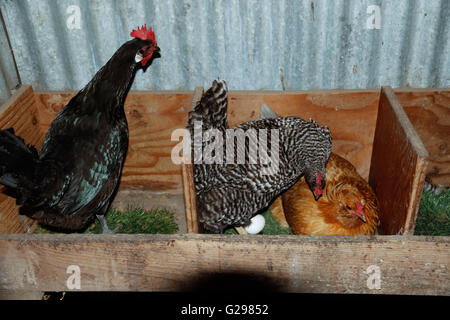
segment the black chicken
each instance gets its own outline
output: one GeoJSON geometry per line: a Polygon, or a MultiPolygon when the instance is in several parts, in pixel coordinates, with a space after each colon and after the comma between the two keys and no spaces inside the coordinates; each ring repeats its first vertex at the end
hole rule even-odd
{"type": "Polygon", "coordinates": [[[15,135],[12,128],[0,131],[0,183],[7,187],[6,193],[16,198],[16,203],[21,206],[20,213],[35,219],[42,224],[64,230],[73,231],[83,229],[97,216],[105,232],[109,232],[104,216],[111,202],[119,180],[128,145],[128,127],[124,109],[124,102],[139,67],[146,70],[154,58],[160,57],[159,51],[153,31],[144,27],[133,30],[130,35],[135,38],[122,45],[104,66],[96,74],[93,78],[57,115],[49,127],[39,154],[34,147],[26,144],[23,139],[15,135]]]}
{"type": "MultiPolygon", "coordinates": [[[[251,218],[261,210],[269,205],[272,200],[295,183],[303,174],[316,200],[321,196],[326,182],[325,167],[331,152],[331,134],[328,129],[320,126],[312,120],[310,122],[294,117],[261,119],[244,123],[232,129],[228,129],[227,116],[227,87],[225,81],[214,81],[212,86],[204,95],[193,111],[190,112],[187,126],[190,131],[192,144],[191,148],[198,208],[200,215],[200,222],[208,229],[214,232],[222,232],[228,226],[242,226],[248,224],[251,218]],[[278,167],[274,168],[259,155],[259,161],[255,157],[260,151],[252,153],[252,148],[257,144],[251,143],[252,137],[250,133],[244,141],[238,141],[229,147],[231,141],[238,132],[248,132],[252,130],[259,134],[259,142],[264,135],[267,143],[266,152],[269,157],[278,154],[278,167]],[[210,147],[226,142],[226,152],[210,147]],[[270,132],[273,128],[278,134],[278,140],[274,140],[270,132]],[[221,133],[211,132],[211,128],[217,129],[221,133]],[[246,160],[239,164],[239,156],[246,160]],[[212,164],[211,157],[215,160],[212,164]]],[[[259,143],[257,148],[262,148],[259,143]]]]}

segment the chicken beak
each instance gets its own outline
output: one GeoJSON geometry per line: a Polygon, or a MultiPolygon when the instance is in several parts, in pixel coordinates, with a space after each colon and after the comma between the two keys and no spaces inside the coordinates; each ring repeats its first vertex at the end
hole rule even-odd
{"type": "Polygon", "coordinates": [[[323,192],[321,188],[317,187],[314,190],[313,194],[316,202],[317,200],[318,202],[318,199],[322,196],[323,192]]]}
{"type": "Polygon", "coordinates": [[[367,223],[366,217],[364,213],[356,213],[357,216],[365,223],[367,223]]]}
{"type": "Polygon", "coordinates": [[[152,57],[155,58],[160,58],[161,56],[160,52],[160,48],[157,46],[156,46],[153,52],[153,53],[152,57]]]}

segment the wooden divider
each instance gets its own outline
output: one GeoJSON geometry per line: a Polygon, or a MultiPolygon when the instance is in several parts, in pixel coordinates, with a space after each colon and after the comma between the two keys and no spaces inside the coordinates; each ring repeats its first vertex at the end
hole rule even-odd
{"type": "Polygon", "coordinates": [[[391,87],[382,87],[380,97],[378,115],[374,139],[369,182],[377,195],[380,205],[380,216],[381,224],[379,230],[380,234],[413,234],[419,204],[425,178],[425,172],[427,164],[428,153],[391,87]]]}
{"type": "MultiPolygon", "coordinates": [[[[189,233],[202,233],[202,226],[200,225],[197,210],[196,194],[193,175],[193,165],[185,162],[182,165],[183,185],[185,204],[187,231],[189,233]]],[[[197,104],[201,100],[203,93],[203,87],[196,87],[193,96],[190,110],[193,110],[197,104]]]]}

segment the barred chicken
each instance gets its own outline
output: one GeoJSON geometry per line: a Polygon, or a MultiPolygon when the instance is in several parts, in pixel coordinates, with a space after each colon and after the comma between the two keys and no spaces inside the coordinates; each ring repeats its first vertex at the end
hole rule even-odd
{"type": "Polygon", "coordinates": [[[303,175],[315,200],[319,199],[326,183],[325,167],[331,151],[331,134],[328,128],[322,127],[312,120],[308,122],[300,118],[292,117],[255,120],[241,124],[232,129],[228,129],[227,114],[227,87],[225,81],[214,81],[212,86],[203,96],[201,100],[190,113],[187,127],[190,131],[193,144],[191,148],[199,219],[206,229],[220,234],[228,226],[246,226],[252,217],[267,206],[281,193],[293,185],[303,175]]]}
{"type": "MultiPolygon", "coordinates": [[[[375,234],[379,221],[379,209],[377,197],[369,185],[358,173],[353,165],[348,161],[332,152],[326,166],[326,183],[323,196],[317,201],[310,193],[308,184],[303,177],[295,184],[272,203],[270,209],[271,213],[282,226],[289,226],[294,234],[343,235],[352,235],[361,234],[370,235],[375,234]]],[[[267,106],[263,105],[261,109],[261,118],[275,118],[279,117],[267,106]]]]}
{"type": "Polygon", "coordinates": [[[58,113],[48,129],[40,153],[34,147],[26,144],[24,140],[14,134],[13,128],[0,130],[0,183],[6,187],[6,193],[16,198],[16,203],[21,206],[20,213],[30,217],[45,225],[69,231],[75,231],[85,228],[97,216],[105,232],[110,232],[104,218],[118,184],[128,145],[128,127],[124,109],[124,103],[137,71],[148,67],[153,59],[159,57],[159,51],[153,31],[145,26],[131,32],[133,39],[123,44],[85,87],[75,95],[63,109],[58,113]]]}

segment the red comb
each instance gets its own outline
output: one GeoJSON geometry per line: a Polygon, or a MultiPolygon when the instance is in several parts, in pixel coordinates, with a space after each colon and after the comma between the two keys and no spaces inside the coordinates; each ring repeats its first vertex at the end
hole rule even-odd
{"type": "Polygon", "coordinates": [[[319,171],[317,171],[316,182],[317,185],[321,187],[323,177],[322,176],[321,172],[319,171]]]}
{"type": "Polygon", "coordinates": [[[130,36],[141,39],[142,40],[151,40],[156,42],[155,39],[155,35],[151,28],[148,29],[148,31],[145,23],[140,29],[138,26],[137,30],[133,30],[130,34],[130,36]]]}

